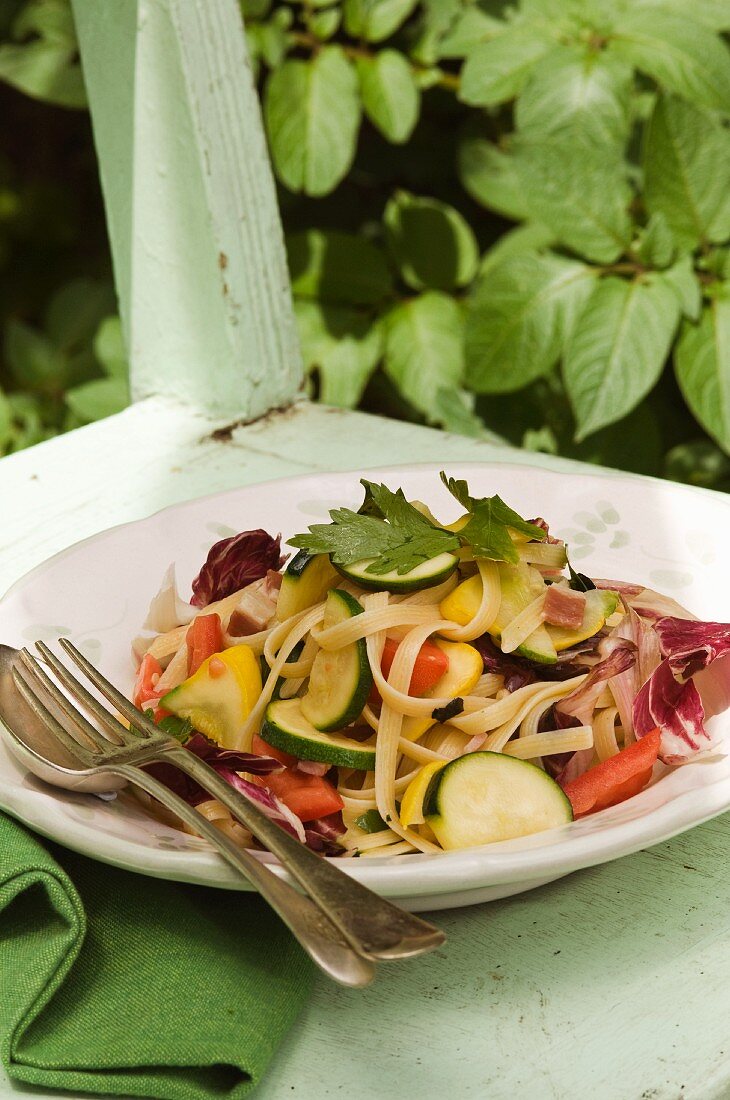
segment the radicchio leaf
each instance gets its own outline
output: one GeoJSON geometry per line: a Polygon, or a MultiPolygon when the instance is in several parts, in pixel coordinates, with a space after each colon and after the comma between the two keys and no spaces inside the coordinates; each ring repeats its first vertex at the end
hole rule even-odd
{"type": "Polygon", "coordinates": [[[631,641],[637,648],[637,660],[633,665],[609,680],[609,685],[618,709],[621,725],[626,733],[632,734],[634,729],[633,720],[633,704],[640,687],[648,679],[660,662],[661,658],[658,638],[653,628],[643,621],[628,603],[623,599],[624,614],[619,624],[615,627],[610,636],[631,641]]]}
{"type": "Polygon", "coordinates": [[[555,704],[554,710],[557,723],[563,728],[575,725],[590,725],[596,701],[603,690],[607,681],[625,671],[635,663],[637,654],[636,646],[626,639],[611,636],[603,639],[599,647],[600,662],[594,666],[584,682],[570,694],[555,704]],[[574,720],[569,723],[566,719],[574,720]]]}
{"type": "Polygon", "coordinates": [[[641,738],[658,726],[662,733],[660,757],[665,763],[678,764],[711,745],[711,738],[704,725],[705,718],[726,709],[730,702],[730,624],[692,620],[674,616],[666,616],[655,621],[654,628],[664,658],[640,690],[634,702],[633,716],[636,735],[641,738]]]}
{"type": "Polygon", "coordinates": [[[584,673],[586,669],[580,662],[583,657],[595,652],[603,635],[596,635],[558,654],[556,664],[546,665],[517,656],[513,653],[505,654],[496,645],[487,633],[469,644],[476,648],[482,657],[485,673],[493,673],[504,676],[504,687],[511,692],[538,680],[562,681],[584,673]]]}
{"type": "MultiPolygon", "coordinates": [[[[636,660],[637,653],[635,645],[629,640],[611,636],[603,639],[599,647],[599,654],[602,659],[593,668],[583,683],[568,696],[556,703],[553,708],[553,717],[557,728],[591,725],[595,704],[607,681],[631,668],[636,660]]],[[[556,761],[553,765],[557,782],[562,786],[583,774],[592,764],[594,749],[590,748],[576,751],[563,760],[559,769],[556,761]]]]}
{"type": "MultiPolygon", "coordinates": [[[[202,735],[196,732],[185,744],[185,748],[204,761],[225,778],[239,770],[252,774],[265,775],[283,771],[283,765],[275,759],[232,750],[224,750],[219,748],[202,735]]],[[[173,765],[163,762],[158,762],[147,766],[146,770],[194,807],[211,797],[198,783],[173,765]]]]}
{"type": "Polygon", "coordinates": [[[330,815],[308,822],[305,827],[306,845],[315,851],[328,855],[335,855],[343,852],[343,847],[339,842],[339,837],[346,831],[342,817],[343,812],[339,811],[330,815]]]}
{"type": "Polygon", "coordinates": [[[193,590],[192,605],[200,608],[225,597],[266,576],[269,570],[278,570],[284,562],[280,548],[280,535],[274,538],[261,528],[237,534],[216,543],[210,550],[206,561],[192,585],[193,590]]]}
{"type": "Polygon", "coordinates": [[[220,773],[230,784],[258,806],[267,816],[303,843],[306,841],[305,831],[301,821],[290,809],[267,788],[250,782],[244,779],[235,772],[224,769],[219,769],[220,773]]]}

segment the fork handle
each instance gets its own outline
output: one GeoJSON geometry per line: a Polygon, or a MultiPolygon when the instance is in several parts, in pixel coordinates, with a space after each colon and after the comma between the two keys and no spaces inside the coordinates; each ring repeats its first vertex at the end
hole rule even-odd
{"type": "Polygon", "coordinates": [[[276,856],[293,877],[340,931],[355,950],[373,960],[389,960],[410,957],[434,949],[445,941],[444,933],[431,924],[384,899],[302,844],[269,818],[252,802],[235,789],[204,761],[178,744],[170,743],[161,749],[159,758],[176,766],[222,803],[258,840],[276,856]]]}
{"type": "Polygon", "coordinates": [[[310,898],[300,893],[247,851],[239,847],[198,811],[148,773],[134,765],[104,766],[104,774],[114,774],[141,788],[162,803],[214,846],[223,858],[250,882],[286,924],[304,949],[323,972],[340,984],[353,987],[363,987],[371,982],[375,973],[373,963],[354,950],[336,927],[310,898]]]}

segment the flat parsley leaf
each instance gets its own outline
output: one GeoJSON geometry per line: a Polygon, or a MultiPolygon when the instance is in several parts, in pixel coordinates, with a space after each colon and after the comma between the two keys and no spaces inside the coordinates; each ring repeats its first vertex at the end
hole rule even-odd
{"type": "Polygon", "coordinates": [[[309,534],[299,535],[289,541],[291,545],[316,553],[328,553],[334,563],[346,565],[373,558],[366,571],[374,576],[392,572],[402,575],[442,553],[459,549],[460,543],[457,536],[433,524],[408,502],[400,489],[394,493],[385,486],[363,480],[366,496],[360,512],[356,513],[344,508],[330,511],[332,523],[311,526],[309,534]]]}
{"type": "Polygon", "coordinates": [[[378,576],[392,572],[402,575],[443,553],[452,553],[469,544],[475,556],[516,563],[520,558],[510,535],[510,529],[536,540],[545,539],[545,533],[541,528],[526,522],[497,496],[477,499],[471,496],[466,482],[447,477],[443,472],[440,477],[448,489],[469,513],[468,523],[456,534],[432,521],[409,502],[400,488],[394,492],[384,485],[362,480],[366,496],[358,512],[343,508],[330,511],[331,523],[310,526],[308,534],[298,535],[289,540],[290,545],[318,554],[328,554],[335,564],[348,565],[370,559],[366,572],[378,576]]]}
{"type": "Polygon", "coordinates": [[[449,478],[442,471],[441,480],[451,494],[470,514],[469,522],[458,531],[461,540],[471,546],[474,556],[517,563],[520,557],[507,529],[521,533],[534,540],[543,541],[547,535],[543,529],[524,520],[497,495],[491,497],[475,498],[471,495],[466,481],[449,478]]]}

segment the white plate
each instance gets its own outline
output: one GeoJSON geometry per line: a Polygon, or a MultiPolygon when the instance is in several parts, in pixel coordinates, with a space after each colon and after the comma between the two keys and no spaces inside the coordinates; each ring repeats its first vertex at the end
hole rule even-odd
{"type": "MultiPolygon", "coordinates": [[[[59,553],[16,584],[0,603],[0,641],[17,646],[67,636],[114,682],[128,691],[134,672],[130,646],[168,564],[175,560],[182,589],[190,583],[213,541],[239,530],[260,527],[289,536],[326,517],[330,507],[360,503],[359,474],[338,473],[287,479],[230,491],[169,508],[144,520],[111,529],[59,553]]],[[[705,619],[730,620],[730,587],[724,549],[730,544],[730,498],[653,480],[601,472],[570,475],[510,464],[466,464],[448,469],[451,475],[467,478],[477,496],[497,492],[525,517],[545,516],[554,532],[569,540],[572,560],[587,574],[637,581],[667,592],[705,619]]],[[[447,908],[506,896],[660,842],[730,808],[730,760],[718,755],[713,761],[677,768],[629,802],[563,828],[518,840],[453,853],[342,861],[343,868],[374,889],[415,909],[447,908]]],[[[0,807],[43,834],[89,856],[144,874],[242,890],[247,887],[202,841],[157,823],[125,796],[109,803],[92,796],[73,796],[44,786],[21,768],[0,743],[0,807]]],[[[458,508],[438,483],[438,465],[383,468],[368,473],[433,506],[438,515],[452,519],[458,508]]],[[[730,741],[730,719],[716,718],[714,732],[720,745],[730,741]]]]}

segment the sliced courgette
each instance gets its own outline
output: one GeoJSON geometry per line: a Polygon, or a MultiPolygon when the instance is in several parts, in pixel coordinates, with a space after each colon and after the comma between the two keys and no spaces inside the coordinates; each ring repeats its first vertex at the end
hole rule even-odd
{"type": "MultiPolygon", "coordinates": [[[[516,565],[500,562],[498,566],[501,590],[501,600],[499,610],[495,619],[488,630],[499,641],[502,632],[517,616],[545,590],[543,579],[537,571],[522,563],[516,565]]],[[[528,636],[516,649],[516,653],[539,663],[554,664],[557,660],[556,650],[545,626],[541,625],[528,636]]]]}
{"type": "Polygon", "coordinates": [[[302,714],[300,698],[293,698],[270,703],[266,711],[260,735],[263,740],[274,747],[303,759],[327,763],[334,765],[365,770],[375,770],[375,742],[359,742],[350,738],[330,734],[317,730],[302,714]]]}
{"type": "Polygon", "coordinates": [[[460,849],[528,835],[563,825],[573,820],[571,803],[557,783],[535,765],[500,753],[481,751],[465,755],[447,764],[432,777],[423,802],[425,820],[444,849],[460,849]]]}
{"type": "Polygon", "coordinates": [[[337,579],[338,575],[326,554],[313,555],[301,549],[288,564],[283,576],[276,609],[276,618],[280,622],[320,602],[337,579]]]}
{"type": "Polygon", "coordinates": [[[455,555],[445,552],[427,561],[423,562],[408,572],[401,574],[394,571],[383,574],[377,574],[366,572],[374,559],[366,559],[347,565],[337,564],[336,568],[342,575],[368,590],[398,592],[396,593],[415,591],[435,586],[442,583],[454,572],[458,565],[458,560],[455,555]]]}
{"type": "MultiPolygon", "coordinates": [[[[339,730],[352,723],[361,714],[372,686],[373,680],[368,658],[366,642],[364,638],[332,651],[320,650],[314,660],[306,693],[301,700],[303,716],[318,730],[328,732],[339,730]]],[[[340,589],[333,589],[328,593],[322,626],[327,629],[362,613],[364,609],[356,598],[340,589]]]]}

